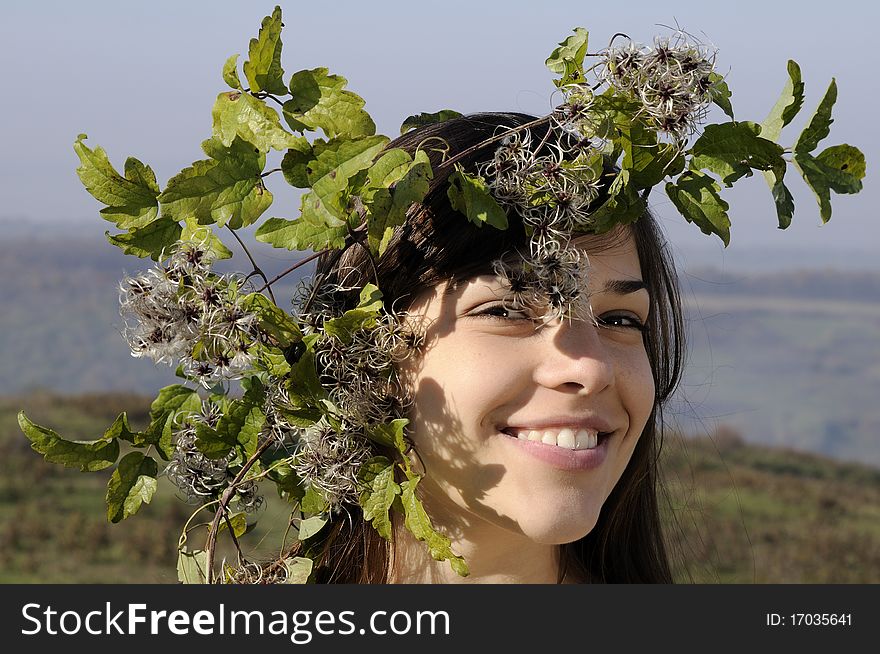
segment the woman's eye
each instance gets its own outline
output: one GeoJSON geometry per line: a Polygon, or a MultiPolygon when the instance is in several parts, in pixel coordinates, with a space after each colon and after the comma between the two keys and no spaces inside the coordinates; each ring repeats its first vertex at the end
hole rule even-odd
{"type": "Polygon", "coordinates": [[[617,314],[606,314],[598,318],[599,325],[603,327],[632,329],[644,332],[646,328],[645,324],[641,321],[639,317],[631,314],[617,314]]]}
{"type": "Polygon", "coordinates": [[[502,320],[523,320],[532,321],[534,317],[528,309],[524,308],[506,306],[502,304],[496,304],[480,308],[470,314],[471,316],[492,318],[502,320]]]}

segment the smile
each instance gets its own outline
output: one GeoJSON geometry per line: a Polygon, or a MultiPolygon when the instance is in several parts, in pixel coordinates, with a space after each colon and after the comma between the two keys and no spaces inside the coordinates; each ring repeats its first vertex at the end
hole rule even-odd
{"type": "Polygon", "coordinates": [[[574,426],[569,427],[560,427],[536,429],[512,427],[501,429],[502,433],[519,440],[524,440],[562,448],[570,450],[586,450],[595,449],[612,432],[601,432],[597,430],[574,426]]]}

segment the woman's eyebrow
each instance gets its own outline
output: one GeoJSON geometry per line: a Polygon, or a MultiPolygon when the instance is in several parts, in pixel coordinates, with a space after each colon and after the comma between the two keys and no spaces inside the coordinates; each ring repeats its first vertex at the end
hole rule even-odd
{"type": "Polygon", "coordinates": [[[647,284],[642,280],[626,280],[620,279],[618,280],[609,280],[605,282],[601,292],[622,295],[630,294],[643,289],[647,290],[647,284]]]}

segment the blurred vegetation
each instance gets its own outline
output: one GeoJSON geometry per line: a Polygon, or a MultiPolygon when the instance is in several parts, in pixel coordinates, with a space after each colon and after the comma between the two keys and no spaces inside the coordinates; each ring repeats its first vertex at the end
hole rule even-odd
{"type": "MultiPolygon", "coordinates": [[[[677,581],[700,583],[880,583],[880,469],[838,462],[817,455],[747,444],[738,433],[722,427],[709,437],[693,439],[672,435],[665,440],[662,458],[666,496],[664,511],[677,581]]],[[[17,427],[16,413],[23,408],[34,421],[54,428],[70,439],[96,439],[122,409],[127,411],[134,427],[145,425],[149,399],[131,394],[95,394],[72,397],[38,393],[25,397],[0,399],[0,583],[176,583],[176,539],[192,508],[175,498],[174,490],[164,479],[153,503],[119,526],[106,522],[104,494],[110,471],[86,474],[47,463],[33,451],[17,427]]],[[[286,506],[269,492],[256,527],[247,537],[266,556],[271,556],[281,542],[286,523],[286,506]]],[[[218,554],[232,557],[234,553],[227,548],[218,554]]]]}
{"type": "Polygon", "coordinates": [[[838,462],[816,454],[749,444],[736,431],[722,427],[706,438],[688,439],[675,436],[667,438],[661,460],[667,496],[664,512],[676,579],[681,582],[710,583],[880,583],[880,469],[864,465],[838,462]]]}

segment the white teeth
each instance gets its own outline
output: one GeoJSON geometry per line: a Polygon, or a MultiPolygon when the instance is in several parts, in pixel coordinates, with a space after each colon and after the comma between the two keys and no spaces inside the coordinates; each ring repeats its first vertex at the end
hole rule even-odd
{"type": "Polygon", "coordinates": [[[558,433],[556,440],[557,446],[569,449],[575,449],[576,443],[574,430],[567,428],[563,428],[558,433]]]}
{"type": "Polygon", "coordinates": [[[557,429],[535,430],[514,430],[510,433],[518,439],[539,442],[549,445],[553,445],[567,449],[575,450],[592,449],[596,448],[598,444],[598,431],[584,429],[566,428],[557,429]]]}
{"type": "Polygon", "coordinates": [[[576,439],[576,445],[577,449],[592,449],[596,447],[598,443],[598,434],[595,432],[591,432],[582,429],[577,432],[576,439]]]}

